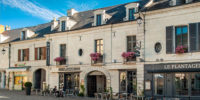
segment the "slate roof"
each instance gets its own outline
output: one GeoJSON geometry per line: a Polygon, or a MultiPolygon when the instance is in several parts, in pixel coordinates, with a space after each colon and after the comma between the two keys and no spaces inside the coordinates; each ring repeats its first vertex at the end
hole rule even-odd
{"type": "MultiPolygon", "coordinates": [[[[117,23],[124,22],[123,20],[126,16],[126,12],[125,5],[130,4],[130,3],[125,3],[127,4],[122,4],[114,6],[107,7],[98,9],[92,10],[81,12],[79,12],[73,15],[73,16],[69,18],[72,19],[77,22],[72,28],[71,30],[75,30],[87,28],[93,27],[92,24],[94,21],[94,11],[102,9],[105,10],[108,15],[112,16],[107,22],[106,24],[112,24],[117,23]]],[[[58,32],[58,28],[57,26],[56,30],[51,31],[51,22],[47,23],[46,23],[31,27],[24,27],[27,29],[28,29],[36,33],[37,35],[33,38],[37,38],[44,37],[45,34],[49,34],[56,33],[58,32]]],[[[3,32],[3,33],[1,34],[6,35],[11,37],[6,41],[3,42],[7,42],[20,41],[20,34],[21,32],[24,28],[18,28],[20,29],[15,29],[3,32]]],[[[150,0],[139,0],[141,1],[137,1],[137,3],[140,3],[140,8],[141,8],[150,0]]],[[[130,2],[132,3],[134,2],[130,2]]],[[[32,37],[31,39],[33,39],[32,37]]]]}
{"type": "Polygon", "coordinates": [[[190,3],[183,4],[179,5],[171,6],[170,3],[171,0],[157,0],[157,2],[154,2],[151,6],[146,8],[147,9],[142,10],[145,11],[146,10],[147,11],[151,11],[155,10],[168,8],[173,7],[185,5],[193,3],[200,2],[200,0],[194,0],[190,3]]]}
{"type": "Polygon", "coordinates": [[[35,32],[36,36],[35,38],[43,37],[45,33],[46,34],[47,34],[51,32],[51,23],[44,23],[46,24],[42,24],[35,26],[31,27],[27,27],[16,29],[5,31],[2,33],[4,36],[8,36],[11,37],[7,40],[3,42],[8,42],[19,41],[20,39],[20,34],[23,29],[27,29],[32,31],[35,32]]]}

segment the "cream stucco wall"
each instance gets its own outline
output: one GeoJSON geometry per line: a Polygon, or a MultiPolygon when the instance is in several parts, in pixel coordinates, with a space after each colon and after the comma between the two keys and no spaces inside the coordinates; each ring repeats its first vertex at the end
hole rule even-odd
{"type": "Polygon", "coordinates": [[[183,6],[174,7],[166,9],[149,12],[147,12],[146,19],[146,43],[145,41],[146,47],[146,51],[145,55],[146,57],[146,61],[149,63],[156,62],[156,59],[164,59],[164,62],[174,62],[176,61],[181,62],[196,61],[200,60],[199,57],[200,57],[199,52],[193,53],[187,53],[179,55],[177,54],[166,54],[166,27],[169,26],[176,26],[187,25],[190,23],[200,22],[200,18],[197,16],[200,16],[200,3],[196,3],[192,4],[183,6]],[[157,54],[154,50],[154,46],[156,42],[160,42],[162,45],[162,50],[161,52],[157,54]]]}

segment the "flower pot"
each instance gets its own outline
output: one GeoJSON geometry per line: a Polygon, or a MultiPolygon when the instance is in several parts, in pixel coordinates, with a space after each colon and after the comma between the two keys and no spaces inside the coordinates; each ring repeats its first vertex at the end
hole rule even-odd
{"type": "Polygon", "coordinates": [[[26,87],[25,90],[26,91],[26,95],[31,95],[31,87],[26,87]]]}

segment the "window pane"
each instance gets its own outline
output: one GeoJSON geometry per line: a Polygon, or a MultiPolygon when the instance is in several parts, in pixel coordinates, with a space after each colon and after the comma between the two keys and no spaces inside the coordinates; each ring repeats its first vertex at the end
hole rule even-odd
{"type": "Polygon", "coordinates": [[[126,72],[121,72],[120,75],[120,92],[122,92],[126,91],[126,72]]]}
{"type": "Polygon", "coordinates": [[[190,76],[188,74],[184,74],[180,73],[181,74],[175,74],[175,83],[176,95],[188,95],[188,78],[189,80],[188,76],[190,76]]]}
{"type": "Polygon", "coordinates": [[[62,25],[61,29],[62,27],[61,31],[65,31],[65,26],[66,22],[64,21],[62,21],[62,25]]]}
{"type": "Polygon", "coordinates": [[[154,82],[155,92],[154,90],[155,94],[156,95],[163,95],[164,89],[164,75],[162,74],[155,74],[154,77],[154,82]]]}
{"type": "Polygon", "coordinates": [[[103,54],[103,40],[101,39],[97,40],[95,40],[95,44],[96,48],[95,46],[95,52],[103,54]]]}
{"type": "Polygon", "coordinates": [[[136,36],[128,36],[127,39],[127,52],[134,52],[135,51],[136,43],[136,36]]]}
{"type": "Polygon", "coordinates": [[[176,47],[179,46],[183,46],[187,48],[188,48],[188,30],[187,26],[182,26],[180,27],[176,27],[176,47]]]}
{"type": "Polygon", "coordinates": [[[101,25],[101,15],[97,15],[97,20],[96,18],[97,22],[96,24],[98,25],[96,26],[101,25]]]}
{"type": "Polygon", "coordinates": [[[66,44],[61,44],[60,47],[60,57],[66,57],[66,44]]]}
{"type": "Polygon", "coordinates": [[[134,16],[135,10],[134,8],[130,9],[129,10],[129,20],[134,20],[134,16]]]}
{"type": "Polygon", "coordinates": [[[200,73],[194,73],[193,75],[192,73],[191,82],[191,92],[192,96],[200,96],[200,73]]]}

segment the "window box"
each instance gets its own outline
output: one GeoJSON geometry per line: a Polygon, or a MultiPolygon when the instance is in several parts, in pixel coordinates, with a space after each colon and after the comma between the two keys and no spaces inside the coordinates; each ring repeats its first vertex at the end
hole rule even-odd
{"type": "Polygon", "coordinates": [[[130,64],[135,63],[136,59],[136,57],[135,52],[123,52],[121,56],[122,56],[124,60],[124,64],[130,64]]]}
{"type": "Polygon", "coordinates": [[[56,61],[56,65],[65,65],[66,63],[66,58],[64,57],[58,57],[53,60],[56,61]]]}
{"type": "Polygon", "coordinates": [[[103,63],[103,55],[99,53],[92,53],[90,54],[91,60],[91,64],[94,65],[102,65],[103,63]]]}
{"type": "Polygon", "coordinates": [[[187,48],[183,46],[177,46],[176,50],[176,54],[182,54],[187,52],[187,48]]]}

